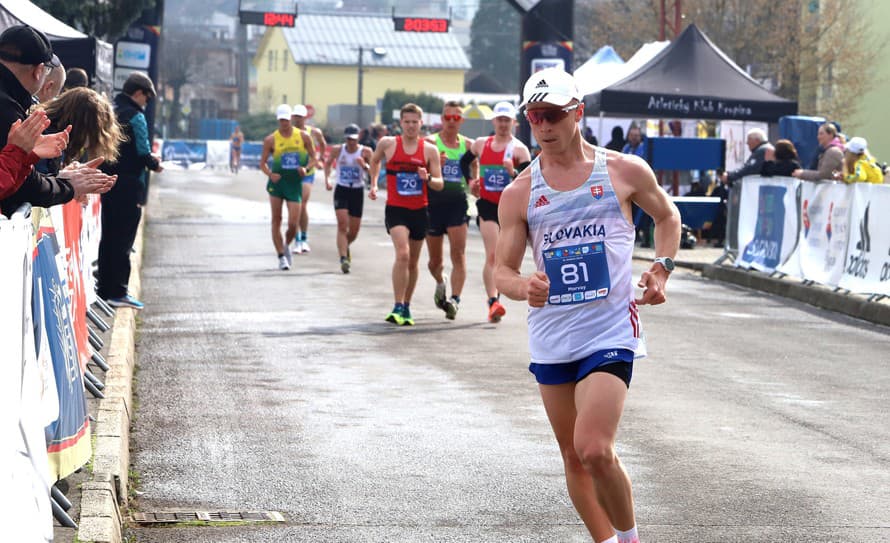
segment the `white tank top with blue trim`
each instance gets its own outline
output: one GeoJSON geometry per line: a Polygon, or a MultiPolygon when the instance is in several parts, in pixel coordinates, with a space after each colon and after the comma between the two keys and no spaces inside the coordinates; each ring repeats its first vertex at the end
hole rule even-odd
{"type": "Polygon", "coordinates": [[[632,266],[635,230],[623,213],[609,178],[605,151],[597,147],[592,172],[582,185],[571,191],[558,191],[551,188],[542,175],[539,158],[531,163],[531,187],[527,213],[530,240],[537,269],[547,272],[550,283],[548,303],[542,308],[529,308],[528,321],[531,362],[539,364],[567,363],[580,360],[598,351],[609,349],[630,349],[637,358],[645,356],[645,347],[641,337],[641,326],[634,296],[632,266]]]}
{"type": "Polygon", "coordinates": [[[362,170],[358,164],[357,160],[361,155],[364,146],[359,145],[355,152],[349,153],[344,143],[341,148],[337,159],[338,185],[350,188],[363,188],[364,184],[362,174],[362,170]]]}

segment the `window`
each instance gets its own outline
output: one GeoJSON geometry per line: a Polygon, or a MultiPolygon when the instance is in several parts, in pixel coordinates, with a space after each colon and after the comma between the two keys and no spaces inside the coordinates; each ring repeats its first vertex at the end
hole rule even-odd
{"type": "Polygon", "coordinates": [[[282,71],[287,71],[287,69],[289,62],[289,53],[287,49],[283,49],[282,52],[282,71]]]}
{"type": "Polygon", "coordinates": [[[268,71],[272,71],[273,67],[273,51],[269,50],[267,55],[268,63],[268,71]]]}

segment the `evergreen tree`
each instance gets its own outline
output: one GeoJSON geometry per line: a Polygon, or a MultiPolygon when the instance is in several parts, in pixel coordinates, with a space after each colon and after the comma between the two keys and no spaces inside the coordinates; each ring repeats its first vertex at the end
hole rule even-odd
{"type": "Polygon", "coordinates": [[[485,72],[500,82],[507,92],[518,92],[519,83],[521,15],[505,0],[482,0],[471,24],[471,62],[473,70],[485,72]]]}
{"type": "Polygon", "coordinates": [[[113,0],[91,1],[53,0],[33,0],[35,4],[55,17],[86,34],[111,42],[115,41],[124,33],[131,23],[140,17],[144,9],[151,8],[155,6],[155,0],[113,0]]]}

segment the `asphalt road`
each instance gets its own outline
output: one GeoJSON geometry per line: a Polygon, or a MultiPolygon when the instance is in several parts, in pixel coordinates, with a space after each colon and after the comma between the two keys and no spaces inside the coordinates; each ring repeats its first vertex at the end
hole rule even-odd
{"type": "MultiPolygon", "coordinates": [[[[285,524],[230,527],[137,528],[130,531],[138,542],[476,542],[589,541],[566,496],[558,452],[527,365],[525,306],[507,301],[507,317],[498,325],[487,324],[481,279],[482,243],[473,227],[468,252],[470,275],[457,321],[447,321],[432,303],[433,283],[421,259],[422,274],[412,306],[417,327],[395,327],[382,320],[391,307],[391,246],[382,224],[382,202],[366,202],[366,222],[353,249],[353,274],[340,274],[334,243],[334,215],[322,182],[316,182],[311,209],[311,255],[295,256],[294,270],[279,272],[270,241],[264,181],[258,173],[167,172],[155,179],[146,228],[138,381],[132,459],[142,495],[132,503],[138,511],[281,511],[285,524]]],[[[681,269],[670,279],[668,305],[641,309],[651,357],[638,362],[619,435],[619,452],[633,480],[640,532],[644,542],[890,541],[890,362],[888,330],[759,293],[705,280],[681,269]]]]}

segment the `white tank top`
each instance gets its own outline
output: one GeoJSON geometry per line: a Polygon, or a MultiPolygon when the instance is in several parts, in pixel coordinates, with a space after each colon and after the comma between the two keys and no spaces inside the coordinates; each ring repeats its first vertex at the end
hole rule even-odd
{"type": "Polygon", "coordinates": [[[356,159],[361,156],[363,146],[359,145],[357,149],[354,153],[348,153],[345,144],[341,147],[337,161],[338,179],[338,185],[351,188],[363,188],[362,169],[358,164],[356,159]]]}
{"type": "Polygon", "coordinates": [[[605,151],[597,147],[592,173],[579,188],[565,192],[552,189],[546,182],[541,171],[539,158],[531,163],[531,187],[527,214],[530,239],[537,269],[546,272],[550,281],[549,301],[543,308],[529,308],[528,320],[531,363],[554,364],[578,361],[598,351],[610,349],[627,349],[635,352],[637,358],[645,356],[645,347],[641,339],[641,326],[634,297],[632,265],[635,231],[623,214],[609,178],[605,151]]]}

